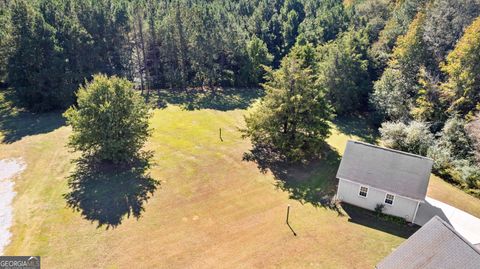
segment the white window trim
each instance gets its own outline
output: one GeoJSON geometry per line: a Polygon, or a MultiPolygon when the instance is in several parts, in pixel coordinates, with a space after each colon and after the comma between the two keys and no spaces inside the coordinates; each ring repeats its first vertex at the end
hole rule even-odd
{"type": "Polygon", "coordinates": [[[357,195],[362,198],[366,198],[368,197],[368,193],[370,189],[370,187],[364,185],[360,185],[358,190],[357,195]],[[361,189],[362,187],[367,189],[366,194],[366,196],[364,196],[360,195],[361,189]]]}
{"type": "Polygon", "coordinates": [[[384,204],[388,206],[393,206],[395,202],[395,194],[390,193],[386,193],[384,199],[384,204]],[[394,198],[390,200],[392,200],[392,204],[389,204],[385,202],[387,198],[387,195],[392,195],[393,197],[394,198]]]}

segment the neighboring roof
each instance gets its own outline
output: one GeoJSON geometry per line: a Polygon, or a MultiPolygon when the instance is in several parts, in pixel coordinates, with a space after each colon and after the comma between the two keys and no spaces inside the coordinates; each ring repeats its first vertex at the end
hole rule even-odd
{"type": "Polygon", "coordinates": [[[361,142],[353,141],[348,142],[337,173],[337,178],[349,180],[394,193],[406,197],[422,201],[424,200],[426,194],[431,171],[433,163],[432,159],[400,151],[385,148],[361,142]]]}
{"type": "Polygon", "coordinates": [[[414,223],[421,226],[428,222],[432,217],[437,216],[448,223],[451,226],[461,235],[474,245],[480,244],[480,219],[470,214],[452,206],[427,196],[424,203],[419,206],[414,223]]]}
{"type": "Polygon", "coordinates": [[[436,268],[451,269],[455,269],[459,268],[466,269],[476,269],[480,268],[480,251],[459,234],[449,225],[436,215],[427,223],[407,240],[403,243],[392,253],[381,261],[375,268],[382,269],[386,268],[391,269],[432,269],[436,268]]]}

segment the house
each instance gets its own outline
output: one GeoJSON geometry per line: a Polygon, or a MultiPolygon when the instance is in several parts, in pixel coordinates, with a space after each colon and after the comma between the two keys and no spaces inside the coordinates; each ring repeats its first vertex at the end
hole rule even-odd
{"type": "Polygon", "coordinates": [[[396,250],[377,264],[376,269],[421,269],[435,269],[433,268],[454,269],[458,268],[467,269],[476,269],[480,268],[480,250],[471,244],[453,228],[439,217],[435,216],[413,235],[399,246],[396,250]]]}
{"type": "Polygon", "coordinates": [[[348,141],[336,176],[339,181],[337,193],[337,198],[341,201],[374,211],[378,204],[384,204],[383,213],[400,217],[410,222],[414,222],[420,204],[424,203],[430,176],[433,160],[429,158],[400,151],[394,150],[356,141],[348,141]]]}

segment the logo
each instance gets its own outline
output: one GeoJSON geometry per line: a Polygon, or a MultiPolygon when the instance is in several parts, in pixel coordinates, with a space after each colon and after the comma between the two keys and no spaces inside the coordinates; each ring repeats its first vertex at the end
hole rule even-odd
{"type": "Polygon", "coordinates": [[[0,269],[40,269],[40,256],[0,256],[0,269]]]}

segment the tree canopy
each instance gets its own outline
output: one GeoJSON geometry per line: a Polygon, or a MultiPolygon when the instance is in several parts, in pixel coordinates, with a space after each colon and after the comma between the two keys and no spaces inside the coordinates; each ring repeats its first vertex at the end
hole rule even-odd
{"type": "Polygon", "coordinates": [[[147,106],[139,94],[133,90],[133,84],[127,80],[116,77],[108,77],[104,75],[95,75],[92,81],[78,90],[77,97],[78,105],[69,108],[64,114],[67,119],[68,124],[72,126],[73,133],[70,137],[69,145],[75,150],[81,151],[84,156],[94,156],[97,160],[117,163],[128,162],[138,157],[143,146],[150,134],[148,121],[150,116],[147,106]]]}
{"type": "Polygon", "coordinates": [[[315,82],[311,68],[302,68],[301,63],[294,55],[290,55],[282,60],[281,67],[276,71],[269,70],[267,82],[262,84],[266,91],[266,95],[250,115],[245,118],[246,122],[245,136],[250,138],[254,146],[270,148],[291,160],[302,160],[318,154],[322,144],[331,131],[328,122],[331,115],[331,110],[326,100],[324,91],[315,82]]]}

